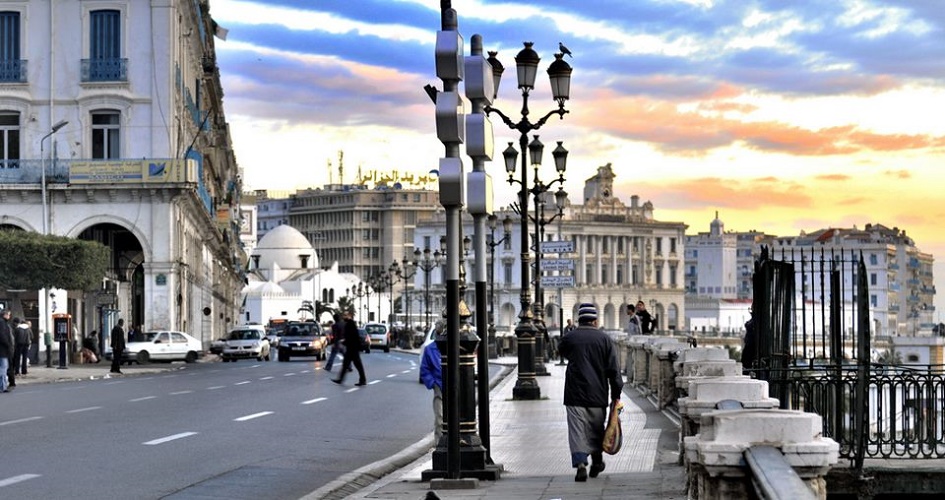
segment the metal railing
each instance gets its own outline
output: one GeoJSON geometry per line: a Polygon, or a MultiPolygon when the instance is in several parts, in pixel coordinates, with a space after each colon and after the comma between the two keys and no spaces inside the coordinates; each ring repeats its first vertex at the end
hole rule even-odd
{"type": "Polygon", "coordinates": [[[127,82],[127,70],[128,58],[102,58],[100,59],[81,59],[81,82],[127,82]]]}
{"type": "Polygon", "coordinates": [[[27,60],[15,59],[10,59],[8,60],[0,60],[0,83],[25,83],[27,80],[27,60]]]}

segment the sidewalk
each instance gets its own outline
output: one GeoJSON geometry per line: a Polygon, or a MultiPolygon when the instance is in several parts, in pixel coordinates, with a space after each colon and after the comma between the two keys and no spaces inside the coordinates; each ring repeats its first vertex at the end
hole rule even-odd
{"type": "MultiPolygon", "coordinates": [[[[498,481],[480,481],[477,489],[455,490],[438,489],[434,493],[441,499],[643,499],[685,499],[685,469],[676,462],[678,455],[678,425],[656,408],[633,388],[624,385],[625,410],[622,415],[624,442],[620,452],[613,456],[605,455],[606,470],[597,478],[580,483],[574,481],[575,470],[570,465],[565,408],[562,401],[566,366],[546,362],[550,376],[538,377],[542,399],[532,401],[514,401],[511,395],[517,379],[516,358],[504,357],[497,361],[513,368],[508,376],[492,389],[490,407],[492,460],[505,468],[498,481]]],[[[421,481],[421,472],[432,467],[432,432],[431,437],[395,456],[375,463],[349,474],[309,495],[305,499],[337,498],[403,500],[425,499],[431,483],[421,481]]]]}
{"type": "MultiPolygon", "coordinates": [[[[158,364],[140,365],[136,363],[121,366],[122,374],[110,374],[111,362],[103,359],[99,364],[72,364],[63,369],[58,368],[58,358],[53,360],[52,367],[47,367],[44,363],[29,366],[27,375],[16,375],[16,381],[17,387],[40,383],[49,383],[84,380],[93,380],[117,377],[126,377],[138,375],[159,373],[177,370],[183,367],[183,363],[158,364]]],[[[197,362],[209,362],[207,357],[197,362]]],[[[45,360],[43,355],[40,359],[45,360]]]]}

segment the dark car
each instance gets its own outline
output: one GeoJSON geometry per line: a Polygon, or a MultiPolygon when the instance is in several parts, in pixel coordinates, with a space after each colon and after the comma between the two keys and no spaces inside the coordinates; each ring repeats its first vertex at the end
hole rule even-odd
{"type": "Polygon", "coordinates": [[[319,325],[312,321],[293,321],[286,323],[279,340],[278,351],[278,362],[288,361],[295,356],[314,356],[321,361],[327,358],[327,352],[328,338],[319,325]]]}
{"type": "Polygon", "coordinates": [[[371,343],[371,339],[368,331],[362,327],[358,329],[358,333],[361,341],[360,350],[366,353],[370,353],[371,343]]]}

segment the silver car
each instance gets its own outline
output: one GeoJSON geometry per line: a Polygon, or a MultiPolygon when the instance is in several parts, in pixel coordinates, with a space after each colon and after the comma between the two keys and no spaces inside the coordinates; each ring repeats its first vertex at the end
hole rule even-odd
{"type": "Polygon", "coordinates": [[[221,356],[224,362],[235,361],[239,359],[255,359],[259,361],[270,361],[270,345],[268,340],[264,336],[264,332],[259,328],[248,327],[246,328],[236,328],[230,331],[225,343],[221,356]]]}

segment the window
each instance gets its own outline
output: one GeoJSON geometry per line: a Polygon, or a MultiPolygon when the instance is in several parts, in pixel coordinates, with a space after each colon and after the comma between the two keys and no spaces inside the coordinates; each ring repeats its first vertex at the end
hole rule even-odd
{"type": "Polygon", "coordinates": [[[870,285],[872,286],[876,286],[877,284],[877,274],[875,273],[871,273],[870,276],[870,285]]]}
{"type": "Polygon", "coordinates": [[[117,10],[98,10],[91,12],[90,21],[90,49],[89,58],[83,68],[83,81],[97,82],[106,81],[126,81],[126,67],[125,60],[121,58],[121,13],[117,10]]]}
{"type": "Polygon", "coordinates": [[[119,136],[120,130],[120,114],[116,111],[98,111],[92,113],[92,159],[116,159],[120,158],[119,136]]]}
{"type": "Polygon", "coordinates": [[[676,277],[677,273],[677,266],[675,265],[670,265],[669,270],[670,286],[674,288],[677,286],[677,281],[676,277]]]}
{"type": "Polygon", "coordinates": [[[877,308],[878,300],[877,295],[873,294],[871,295],[870,296],[870,305],[875,308],[876,306],[877,308]]]}
{"type": "Polygon", "coordinates": [[[676,239],[677,238],[674,237],[670,238],[670,253],[675,254],[676,252],[676,239]]]}
{"type": "Polygon", "coordinates": [[[657,237],[656,239],[655,237],[656,247],[656,255],[662,255],[662,242],[663,238],[659,237],[657,237]]]}
{"type": "Polygon", "coordinates": [[[19,143],[19,137],[20,133],[19,124],[19,113],[2,112],[0,115],[0,141],[3,141],[0,145],[0,168],[17,168],[19,165],[18,159],[20,158],[19,143]]]}
{"type": "Polygon", "coordinates": [[[870,254],[870,259],[869,257],[870,265],[878,265],[878,258],[876,254],[870,254]]]}
{"type": "Polygon", "coordinates": [[[503,262],[503,282],[507,285],[512,283],[512,262],[503,262]]]}
{"type": "Polygon", "coordinates": [[[6,11],[0,13],[0,82],[25,82],[26,75],[25,61],[20,61],[20,13],[6,11]]]}

